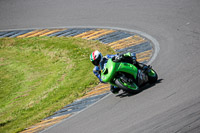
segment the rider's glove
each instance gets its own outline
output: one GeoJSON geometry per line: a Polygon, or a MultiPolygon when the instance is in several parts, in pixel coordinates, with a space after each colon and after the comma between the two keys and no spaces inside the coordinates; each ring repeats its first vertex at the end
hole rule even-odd
{"type": "Polygon", "coordinates": [[[121,54],[117,54],[115,57],[116,62],[117,61],[120,61],[123,57],[123,55],[121,54]]]}

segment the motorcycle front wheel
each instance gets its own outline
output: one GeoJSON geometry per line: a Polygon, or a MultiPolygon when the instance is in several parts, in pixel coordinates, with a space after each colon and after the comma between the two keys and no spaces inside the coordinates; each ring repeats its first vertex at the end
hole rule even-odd
{"type": "Polygon", "coordinates": [[[115,84],[124,91],[130,93],[139,93],[141,91],[138,86],[134,83],[130,84],[131,83],[122,82],[124,81],[120,78],[119,78],[115,80],[115,84]]]}

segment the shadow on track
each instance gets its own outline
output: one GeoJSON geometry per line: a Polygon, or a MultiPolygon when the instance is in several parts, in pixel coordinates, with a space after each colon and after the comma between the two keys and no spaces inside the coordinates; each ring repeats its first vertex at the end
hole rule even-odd
{"type": "Polygon", "coordinates": [[[157,84],[162,83],[162,80],[164,79],[161,79],[157,80],[157,82],[153,84],[147,84],[141,87],[141,91],[137,93],[132,93],[124,92],[120,94],[116,95],[116,97],[120,97],[120,98],[133,96],[138,94],[145,90],[150,88],[156,85],[157,84]]]}

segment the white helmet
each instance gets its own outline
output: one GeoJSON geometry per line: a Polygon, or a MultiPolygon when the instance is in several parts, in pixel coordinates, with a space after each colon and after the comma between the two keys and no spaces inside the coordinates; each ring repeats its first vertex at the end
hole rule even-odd
{"type": "Polygon", "coordinates": [[[96,50],[93,52],[92,53],[90,56],[90,61],[96,66],[98,66],[103,57],[101,53],[97,50],[96,50]]]}

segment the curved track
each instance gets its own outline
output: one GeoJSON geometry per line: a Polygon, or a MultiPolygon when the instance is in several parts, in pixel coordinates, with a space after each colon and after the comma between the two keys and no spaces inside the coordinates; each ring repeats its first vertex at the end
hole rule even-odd
{"type": "Polygon", "coordinates": [[[152,36],[157,39],[160,45],[160,51],[152,65],[159,74],[160,83],[136,95],[132,96],[117,97],[116,95],[111,95],[92,107],[65,121],[45,131],[48,132],[69,132],[73,133],[80,132],[84,133],[89,132],[96,133],[107,132],[105,133],[116,132],[169,132],[200,132],[200,84],[199,80],[200,76],[200,23],[200,0],[151,0],[151,2],[147,0],[100,0],[71,0],[67,1],[63,0],[59,0],[55,1],[51,0],[32,0],[26,1],[20,0],[16,1],[8,0],[0,0],[0,30],[28,28],[49,27],[78,26],[94,26],[117,27],[142,31],[152,36]]]}

